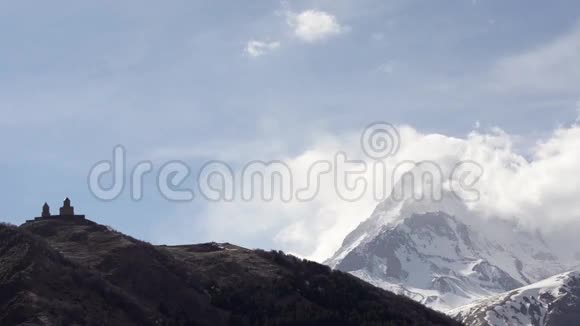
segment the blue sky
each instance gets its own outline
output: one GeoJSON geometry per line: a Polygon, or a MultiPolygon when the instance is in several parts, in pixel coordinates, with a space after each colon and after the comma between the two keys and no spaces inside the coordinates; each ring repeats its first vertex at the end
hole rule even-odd
{"type": "MultiPolygon", "coordinates": [[[[169,1],[60,1],[40,2],[23,0],[16,2],[0,1],[0,143],[4,152],[0,161],[2,181],[0,215],[4,221],[19,223],[40,213],[42,203],[47,200],[55,210],[67,194],[76,206],[94,220],[141,238],[155,242],[196,242],[212,240],[204,226],[208,204],[204,202],[184,203],[168,202],[151,189],[140,202],[133,202],[126,193],[113,202],[102,202],[92,196],[87,187],[88,170],[98,161],[110,159],[114,145],[123,144],[131,161],[147,159],[159,164],[168,160],[185,160],[194,170],[209,159],[220,158],[236,164],[245,159],[274,159],[294,157],[312,147],[320,134],[339,136],[359,130],[377,119],[411,126],[422,132],[464,137],[477,126],[485,131],[497,126],[514,137],[533,140],[549,135],[556,128],[575,122],[580,104],[580,4],[576,1],[513,0],[369,1],[338,0],[318,1],[169,1]]],[[[309,254],[308,246],[291,248],[275,240],[284,221],[258,229],[265,231],[220,233],[218,241],[228,240],[252,247],[279,247],[309,254]]],[[[283,214],[306,214],[301,209],[283,214]]]]}

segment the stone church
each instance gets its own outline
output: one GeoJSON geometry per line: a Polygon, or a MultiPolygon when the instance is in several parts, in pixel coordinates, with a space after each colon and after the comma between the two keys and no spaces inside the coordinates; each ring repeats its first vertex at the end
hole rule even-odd
{"type": "Polygon", "coordinates": [[[49,204],[45,203],[42,208],[42,213],[40,217],[36,217],[34,220],[48,219],[61,218],[78,218],[85,219],[85,215],[75,215],[74,208],[71,204],[71,200],[67,197],[64,201],[62,206],[59,210],[59,215],[51,215],[49,204]]]}

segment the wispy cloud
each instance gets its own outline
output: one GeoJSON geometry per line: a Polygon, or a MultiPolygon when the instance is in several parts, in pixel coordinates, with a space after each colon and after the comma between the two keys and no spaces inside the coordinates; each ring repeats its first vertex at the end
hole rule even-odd
{"type": "Polygon", "coordinates": [[[393,73],[394,69],[394,63],[392,62],[385,62],[387,63],[380,64],[377,69],[378,71],[386,74],[390,74],[393,73]]]}
{"type": "Polygon", "coordinates": [[[269,53],[279,48],[281,44],[278,41],[266,42],[254,40],[250,40],[247,44],[245,49],[245,53],[252,57],[258,57],[269,53]]]}
{"type": "Polygon", "coordinates": [[[292,27],[294,35],[303,41],[312,43],[324,40],[337,35],[345,31],[345,27],[340,25],[337,19],[334,15],[323,11],[313,10],[307,10],[300,13],[288,13],[287,22],[290,27],[292,27]]]}
{"type": "Polygon", "coordinates": [[[375,41],[379,41],[383,40],[385,36],[384,34],[379,32],[376,32],[371,35],[371,39],[375,41]]]}
{"type": "Polygon", "coordinates": [[[580,26],[577,26],[574,30],[546,44],[526,52],[511,56],[503,59],[493,69],[494,85],[498,90],[512,91],[562,93],[577,93],[580,79],[580,26]]]}

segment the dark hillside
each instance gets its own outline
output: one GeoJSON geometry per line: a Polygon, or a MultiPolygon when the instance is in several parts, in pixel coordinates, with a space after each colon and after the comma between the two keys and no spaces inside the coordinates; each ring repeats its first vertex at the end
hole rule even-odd
{"type": "Polygon", "coordinates": [[[251,250],[228,244],[207,244],[180,246],[154,246],[130,237],[88,220],[71,218],[52,217],[24,223],[21,227],[0,226],[0,325],[270,325],[458,325],[456,322],[413,301],[376,288],[340,271],[334,271],[325,266],[278,252],[251,250]]]}

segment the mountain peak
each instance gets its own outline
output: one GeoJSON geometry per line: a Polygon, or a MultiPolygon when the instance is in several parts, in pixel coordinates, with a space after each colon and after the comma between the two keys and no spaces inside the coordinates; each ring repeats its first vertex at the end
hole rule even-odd
{"type": "Polygon", "coordinates": [[[558,259],[558,255],[543,241],[538,233],[526,231],[511,221],[479,216],[476,212],[470,211],[464,203],[452,193],[446,192],[439,202],[430,199],[416,200],[410,197],[399,203],[390,199],[378,205],[371,217],[362,223],[346,237],[341,248],[326,263],[334,268],[348,272],[380,287],[408,296],[434,308],[445,310],[469,303],[474,300],[517,288],[563,271],[566,267],[558,259]]]}

